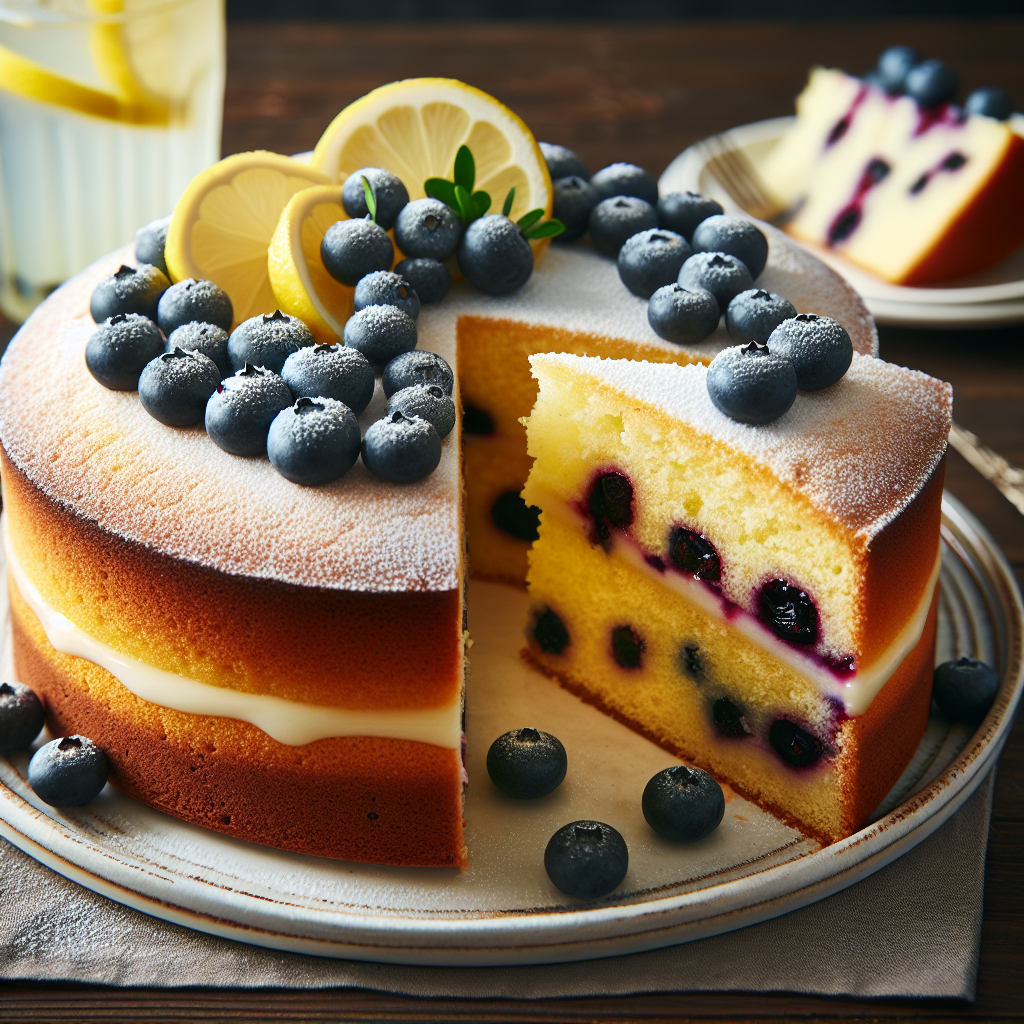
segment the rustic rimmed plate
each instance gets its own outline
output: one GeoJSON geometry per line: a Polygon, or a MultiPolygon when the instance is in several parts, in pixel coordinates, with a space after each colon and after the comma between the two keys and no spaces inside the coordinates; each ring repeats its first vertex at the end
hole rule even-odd
{"type": "MultiPolygon", "coordinates": [[[[933,717],[912,764],[865,830],[825,849],[745,800],[727,791],[726,817],[717,831],[699,844],[675,845],[654,835],[641,817],[639,796],[649,776],[675,762],[668,754],[533,671],[519,658],[527,596],[514,588],[475,582],[470,585],[470,628],[475,640],[468,698],[468,762],[467,836],[472,866],[466,871],[373,867],[284,853],[214,834],[147,808],[108,787],[87,808],[63,812],[39,802],[25,782],[28,754],[0,760],[0,834],[45,865],[99,893],[152,915],[209,933],[275,948],[362,960],[431,965],[525,964],[586,959],[659,948],[749,925],[821,899],[878,870],[933,832],[970,796],[999,757],[1022,687],[1024,614],[1007,562],[980,525],[948,495],[943,504],[943,544],[938,661],[968,653],[998,666],[1004,680],[996,704],[975,732],[933,717]],[[584,817],[604,819],[622,832],[630,848],[630,869],[620,890],[603,900],[575,904],[552,887],[542,868],[546,839],[559,825],[584,817]],[[571,770],[562,788],[539,801],[513,802],[490,785],[483,764],[493,737],[528,723],[558,734],[567,748],[571,770]]],[[[11,673],[9,610],[2,587],[3,657],[3,671],[11,673]]]]}

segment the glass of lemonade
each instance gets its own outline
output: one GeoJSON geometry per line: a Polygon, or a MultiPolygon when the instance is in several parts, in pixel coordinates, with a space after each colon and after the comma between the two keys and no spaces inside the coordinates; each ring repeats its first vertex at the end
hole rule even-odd
{"type": "Polygon", "coordinates": [[[169,213],[193,175],[219,159],[225,63],[224,0],[0,0],[0,308],[11,319],[22,320],[53,288],[103,254],[131,241],[137,228],[169,213]]]}

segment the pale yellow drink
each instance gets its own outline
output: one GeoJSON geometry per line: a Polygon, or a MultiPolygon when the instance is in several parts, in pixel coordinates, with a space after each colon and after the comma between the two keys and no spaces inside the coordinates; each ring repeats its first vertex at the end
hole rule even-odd
{"type": "Polygon", "coordinates": [[[137,227],[168,214],[192,177],[219,158],[224,82],[224,0],[0,0],[0,305],[8,316],[21,320],[50,290],[99,256],[132,240],[137,227]]]}

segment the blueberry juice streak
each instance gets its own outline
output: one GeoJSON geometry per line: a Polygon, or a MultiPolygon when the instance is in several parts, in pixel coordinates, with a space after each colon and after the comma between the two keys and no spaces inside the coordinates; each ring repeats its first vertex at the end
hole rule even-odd
{"type": "Polygon", "coordinates": [[[863,214],[863,204],[868,193],[888,175],[891,169],[885,161],[879,158],[873,158],[868,164],[862,174],[851,200],[837,215],[830,226],[827,235],[827,243],[831,247],[849,238],[860,224],[863,214]]]}
{"type": "Polygon", "coordinates": [[[868,87],[864,84],[858,91],[849,109],[836,123],[830,131],[825,142],[825,150],[829,149],[842,139],[846,135],[850,128],[857,111],[868,95],[868,87]]]}
{"type": "Polygon", "coordinates": [[[914,183],[909,190],[911,195],[918,195],[924,190],[935,176],[941,173],[954,173],[958,171],[967,163],[967,158],[960,152],[951,152],[945,157],[933,168],[922,174],[914,183]]]}

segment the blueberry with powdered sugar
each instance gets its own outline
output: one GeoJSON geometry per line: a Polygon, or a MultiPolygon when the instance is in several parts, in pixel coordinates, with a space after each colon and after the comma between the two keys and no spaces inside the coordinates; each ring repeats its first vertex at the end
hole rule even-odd
{"type": "Polygon", "coordinates": [[[351,409],[356,416],[361,415],[373,397],[375,381],[373,369],[366,357],[358,350],[340,345],[320,344],[302,348],[288,356],[282,369],[281,375],[296,397],[329,398],[342,403],[351,409]]]}
{"type": "Polygon", "coordinates": [[[115,314],[100,325],[87,342],[85,356],[88,369],[97,381],[111,390],[130,391],[137,390],[140,375],[151,360],[157,357],[164,349],[164,340],[156,323],[144,315],[136,313],[115,314]]]}
{"type": "Polygon", "coordinates": [[[391,305],[401,310],[414,320],[418,317],[420,310],[420,299],[416,291],[400,273],[388,271],[376,271],[360,279],[356,286],[353,298],[353,311],[357,312],[370,305],[391,305]]]}
{"type": "Polygon", "coordinates": [[[171,286],[169,279],[158,267],[143,263],[136,268],[124,265],[96,286],[90,300],[90,313],[97,324],[119,314],[139,314],[156,322],[158,306],[161,297],[171,286]]]}
{"type": "Polygon", "coordinates": [[[717,354],[708,369],[706,383],[708,394],[716,408],[724,414],[739,422],[751,424],[765,424],[773,421],[789,410],[796,398],[798,386],[796,372],[789,360],[772,352],[768,346],[758,346],[754,341],[748,345],[728,348],[717,354]]]}
{"type": "Polygon", "coordinates": [[[170,352],[177,348],[201,353],[214,361],[223,380],[233,372],[228,354],[228,346],[229,332],[213,324],[193,321],[176,328],[167,338],[166,351],[170,352]]]}
{"type": "Polygon", "coordinates": [[[291,482],[306,486],[324,485],[338,479],[355,464],[360,452],[360,429],[355,415],[349,407],[333,399],[301,397],[292,405],[277,414],[270,426],[267,441],[267,454],[275,469],[291,482]]]}
{"type": "Polygon", "coordinates": [[[766,342],[772,353],[788,360],[796,372],[798,387],[805,391],[816,391],[830,386],[842,378],[851,365],[853,354],[852,341],[844,328],[832,318],[805,313],[783,321],[772,333],[766,342]]]}
{"type": "Polygon", "coordinates": [[[423,350],[414,350],[397,356],[388,363],[382,375],[382,386],[386,397],[390,397],[399,390],[419,384],[432,384],[440,386],[450,396],[454,392],[454,374],[448,363],[440,356],[435,353],[423,350]]]}
{"type": "Polygon", "coordinates": [[[453,400],[441,387],[435,384],[419,384],[397,391],[387,399],[386,414],[389,415],[397,411],[409,418],[419,417],[426,420],[432,424],[442,439],[450,433],[456,423],[456,412],[453,400]]]}
{"type": "Polygon", "coordinates": [[[271,424],[278,413],[292,404],[295,399],[286,382],[277,374],[267,369],[246,364],[242,369],[220,383],[208,401],[205,412],[205,424],[208,435],[223,450],[238,456],[266,456],[267,435],[271,424]]]}
{"type": "Polygon", "coordinates": [[[415,349],[417,342],[417,328],[414,320],[395,306],[387,305],[370,305],[355,313],[346,321],[343,334],[345,346],[359,351],[368,359],[375,373],[380,373],[389,362],[398,355],[415,349]]]}
{"type": "Polygon", "coordinates": [[[371,425],[364,436],[361,455],[364,465],[373,475],[386,482],[400,484],[414,483],[431,474],[440,462],[442,449],[440,437],[432,424],[418,417],[408,417],[396,410],[371,425]]]}
{"type": "Polygon", "coordinates": [[[161,295],[158,307],[158,321],[166,336],[181,326],[193,322],[209,323],[229,332],[233,321],[233,304],[226,292],[212,281],[188,278],[172,285],[161,295]]]}
{"type": "Polygon", "coordinates": [[[260,314],[245,321],[234,330],[228,339],[228,357],[235,372],[247,364],[261,366],[279,375],[288,356],[301,348],[315,345],[315,338],[307,325],[299,319],[276,310],[273,314],[260,314]]]}
{"type": "Polygon", "coordinates": [[[139,381],[139,398],[146,411],[160,422],[168,426],[181,428],[193,426],[203,421],[208,400],[220,383],[221,374],[213,360],[201,353],[176,347],[152,360],[143,371],[139,381]]]}

